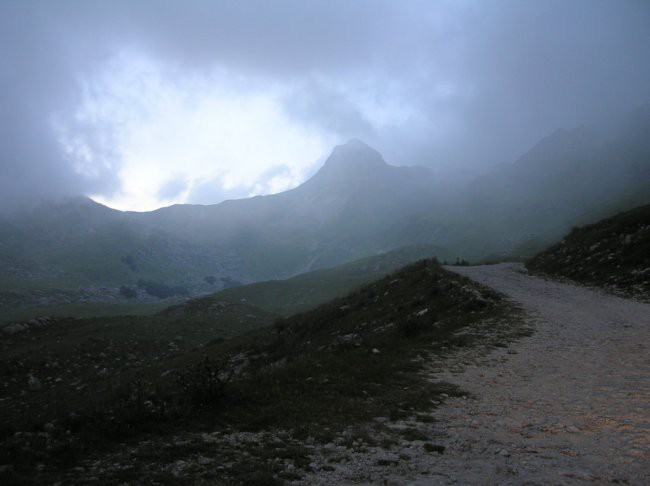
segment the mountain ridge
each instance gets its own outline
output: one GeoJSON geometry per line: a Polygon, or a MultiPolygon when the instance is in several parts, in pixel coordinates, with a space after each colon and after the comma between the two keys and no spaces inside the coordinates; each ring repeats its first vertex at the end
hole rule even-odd
{"type": "Polygon", "coordinates": [[[149,212],[124,212],[109,208],[87,198],[74,198],[40,206],[13,218],[1,220],[0,247],[4,260],[23,261],[40,270],[30,275],[17,270],[10,273],[19,279],[21,274],[44,285],[79,287],[93,283],[92,272],[96,275],[95,283],[112,286],[114,295],[118,285],[133,285],[140,279],[186,285],[194,295],[214,289],[203,282],[204,277],[230,278],[245,283],[287,277],[405,246],[389,240],[382,234],[420,204],[428,191],[431,180],[423,177],[429,171],[388,165],[377,151],[356,139],[335,148],[323,167],[310,179],[296,188],[279,194],[227,201],[213,205],[176,205],[149,212]]]}
{"type": "Polygon", "coordinates": [[[244,283],[285,278],[415,244],[436,244],[440,249],[439,260],[479,259],[494,255],[500,258],[554,243],[574,224],[585,224],[612,213],[650,202],[650,110],[646,107],[604,124],[554,132],[513,163],[499,167],[478,178],[456,194],[446,192],[445,183],[426,168],[392,166],[375,150],[357,139],[336,147],[318,172],[300,186],[282,193],[207,205],[176,205],[144,213],[117,211],[83,198],[43,205],[13,218],[0,218],[0,293],[22,288],[107,288],[106,292],[116,298],[119,286],[134,286],[140,279],[185,287],[193,296],[220,290],[203,280],[231,279],[244,283]]]}
{"type": "Polygon", "coordinates": [[[612,204],[620,210],[650,202],[650,192],[645,189],[650,183],[650,110],[646,107],[608,121],[567,130],[558,130],[543,139],[513,163],[502,166],[472,182],[468,188],[469,196],[465,202],[464,212],[475,214],[467,222],[467,232],[472,235],[483,234],[487,246],[506,253],[531,238],[544,238],[550,243],[557,240],[577,222],[586,223],[585,216],[590,214],[591,222],[614,213],[606,208],[612,204]],[[629,204],[620,206],[631,194],[637,194],[629,204]]]}

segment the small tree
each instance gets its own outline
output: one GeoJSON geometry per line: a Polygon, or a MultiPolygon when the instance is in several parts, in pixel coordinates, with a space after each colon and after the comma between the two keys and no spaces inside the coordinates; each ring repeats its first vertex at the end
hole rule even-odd
{"type": "Polygon", "coordinates": [[[128,299],[133,299],[137,297],[137,292],[134,288],[123,285],[119,287],[119,291],[120,295],[128,299]]]}

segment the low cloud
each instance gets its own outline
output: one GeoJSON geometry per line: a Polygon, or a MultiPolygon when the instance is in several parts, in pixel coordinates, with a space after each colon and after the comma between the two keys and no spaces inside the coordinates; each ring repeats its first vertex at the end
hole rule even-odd
{"type": "Polygon", "coordinates": [[[88,194],[122,209],[150,209],[160,204],[186,201],[219,202],[196,196],[210,180],[214,196],[275,191],[301,182],[336,143],[358,136],[379,149],[392,164],[424,165],[443,170],[475,170],[515,158],[552,130],[592,122],[650,101],[650,4],[644,1],[572,0],[538,2],[494,1],[431,2],[415,0],[402,5],[391,1],[182,2],[126,1],[102,2],[7,0],[0,3],[0,93],[3,109],[0,118],[0,207],[7,208],[49,196],[88,194]],[[269,175],[269,168],[287,166],[284,175],[269,175]]]}

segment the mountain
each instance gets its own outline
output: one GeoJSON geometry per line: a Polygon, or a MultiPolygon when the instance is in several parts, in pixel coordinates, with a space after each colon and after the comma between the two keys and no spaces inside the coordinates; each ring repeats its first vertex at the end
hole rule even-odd
{"type": "MultiPolygon", "coordinates": [[[[139,281],[140,298],[150,298],[147,290],[161,284],[167,286],[164,294],[199,294],[219,290],[221,282],[251,282],[288,277],[311,270],[328,267],[409,244],[432,241],[432,227],[413,224],[408,232],[403,227],[436,204],[436,183],[428,169],[390,166],[378,152],[356,139],[335,148],[321,169],[309,180],[295,189],[279,194],[225,202],[210,206],[177,205],[145,213],[115,211],[85,198],[58,201],[34,207],[0,220],[0,302],[5,305],[56,304],[87,300],[120,300],[119,286],[134,289],[139,281]]],[[[440,248],[438,258],[453,257],[440,248]]]]}
{"type": "Polygon", "coordinates": [[[573,225],[592,222],[620,211],[650,202],[650,104],[627,114],[596,124],[568,130],[559,130],[542,140],[513,164],[506,164],[475,180],[468,188],[462,212],[466,214],[466,232],[474,239],[479,238],[484,247],[472,249],[483,253],[498,252],[517,252],[524,245],[538,249],[560,239],[573,225]]]}
{"type": "Polygon", "coordinates": [[[617,292],[638,297],[650,301],[650,204],[617,215],[583,227],[575,228],[560,242],[529,260],[526,265],[530,271],[558,277],[563,277],[589,285],[601,286],[617,292]]]}
{"type": "Polygon", "coordinates": [[[47,203],[0,219],[0,306],[65,304],[70,302],[122,300],[135,294],[139,300],[156,300],[160,295],[175,298],[213,293],[234,282],[249,283],[286,278],[414,244],[434,244],[439,260],[530,256],[560,239],[572,226],[589,223],[650,201],[650,105],[595,125],[555,131],[515,162],[495,168],[452,195],[443,179],[435,178],[427,168],[389,166],[378,152],[357,139],[336,147],[321,169],[310,179],[294,189],[279,194],[227,201],[214,205],[177,205],[145,213],[115,211],[84,198],[47,203]]]}
{"type": "MultiPolygon", "coordinates": [[[[202,283],[205,269],[215,270],[226,267],[227,256],[189,243],[180,236],[141,224],[125,213],[108,208],[85,198],[76,198],[40,205],[0,221],[0,305],[4,307],[31,305],[62,305],[74,302],[112,302],[120,298],[119,285],[134,285],[140,280],[189,285],[195,279],[202,283]]],[[[199,291],[202,287],[195,285],[192,290],[199,291]]],[[[145,300],[154,298],[141,293],[145,300]]],[[[205,289],[211,287],[203,282],[205,289]]]]}
{"type": "Polygon", "coordinates": [[[413,167],[397,167],[388,165],[377,151],[357,140],[351,140],[346,144],[336,147],[321,169],[310,179],[296,188],[279,194],[226,202],[210,206],[179,205],[133,216],[149,225],[167,232],[186,235],[193,241],[199,243],[208,241],[234,250],[232,257],[240,259],[250,280],[280,278],[314,269],[327,267],[374,253],[424,241],[419,237],[415,242],[410,235],[397,235],[392,229],[436,202],[435,191],[437,184],[428,169],[413,167]]]}

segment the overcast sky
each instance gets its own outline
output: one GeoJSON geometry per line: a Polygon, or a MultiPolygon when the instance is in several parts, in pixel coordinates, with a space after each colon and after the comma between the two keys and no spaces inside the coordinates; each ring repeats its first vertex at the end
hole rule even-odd
{"type": "Polygon", "coordinates": [[[378,149],[392,165],[425,165],[441,171],[479,168],[515,159],[556,128],[578,126],[650,102],[650,2],[645,0],[425,1],[305,1],[131,0],[127,1],[1,0],[0,11],[0,206],[7,207],[50,196],[85,194],[118,209],[147,210],[178,202],[215,203],[225,199],[280,191],[298,185],[318,168],[335,144],[357,137],[378,149]]]}

